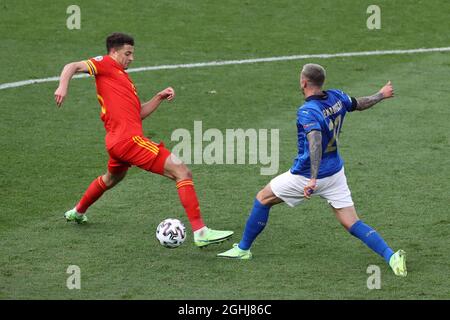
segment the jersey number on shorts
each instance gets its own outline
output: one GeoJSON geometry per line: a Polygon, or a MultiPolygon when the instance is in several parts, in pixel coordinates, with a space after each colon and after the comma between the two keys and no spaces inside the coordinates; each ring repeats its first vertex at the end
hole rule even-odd
{"type": "Polygon", "coordinates": [[[333,135],[329,142],[325,151],[325,153],[332,152],[336,150],[337,148],[337,142],[341,127],[342,123],[341,122],[341,115],[338,115],[334,121],[331,118],[328,124],[330,132],[331,131],[333,131],[333,135]]]}

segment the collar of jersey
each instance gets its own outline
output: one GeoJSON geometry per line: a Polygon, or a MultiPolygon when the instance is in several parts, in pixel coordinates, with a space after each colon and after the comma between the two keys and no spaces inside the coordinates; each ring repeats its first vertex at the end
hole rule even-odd
{"type": "Polygon", "coordinates": [[[322,91],[322,94],[309,96],[309,97],[304,100],[307,101],[307,102],[313,100],[324,100],[328,98],[328,96],[326,92],[324,91],[322,91]]]}
{"type": "Polygon", "coordinates": [[[125,71],[122,65],[112,58],[111,56],[107,55],[105,56],[108,57],[117,68],[121,71],[125,72],[125,71]]]}

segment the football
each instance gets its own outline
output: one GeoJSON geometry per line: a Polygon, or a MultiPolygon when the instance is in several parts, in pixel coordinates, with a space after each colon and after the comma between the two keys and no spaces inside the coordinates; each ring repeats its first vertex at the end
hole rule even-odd
{"type": "Polygon", "coordinates": [[[156,230],[156,237],[160,244],[168,248],[174,248],[178,247],[185,241],[186,237],[186,229],[183,223],[177,219],[169,218],[162,221],[158,226],[156,230]]]}

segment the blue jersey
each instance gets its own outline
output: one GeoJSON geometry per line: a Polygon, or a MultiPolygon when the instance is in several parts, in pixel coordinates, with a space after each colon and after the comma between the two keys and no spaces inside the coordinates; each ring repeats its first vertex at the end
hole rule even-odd
{"type": "Polygon", "coordinates": [[[290,170],[292,174],[297,174],[310,178],[310,162],[309,145],[307,135],[310,131],[315,130],[321,131],[322,135],[322,157],[317,178],[320,179],[333,175],[342,169],[344,163],[338,152],[338,138],[346,113],[355,109],[357,101],[341,91],[335,89],[324,91],[324,95],[311,96],[307,98],[305,103],[297,110],[298,154],[290,170]]]}

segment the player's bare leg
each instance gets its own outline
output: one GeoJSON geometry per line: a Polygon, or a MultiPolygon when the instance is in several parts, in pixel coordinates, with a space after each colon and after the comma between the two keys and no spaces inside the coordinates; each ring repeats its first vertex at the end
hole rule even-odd
{"type": "Polygon", "coordinates": [[[176,181],[176,185],[181,203],[184,208],[194,233],[194,244],[199,247],[204,247],[210,244],[223,242],[228,239],[233,235],[234,231],[225,231],[215,230],[207,228],[203,221],[200,210],[199,204],[192,179],[192,174],[188,167],[180,160],[175,155],[171,154],[166,160],[164,166],[164,175],[169,178],[176,181]]]}
{"type": "Polygon", "coordinates": [[[178,159],[175,155],[171,154],[166,160],[164,166],[164,176],[176,181],[177,183],[180,181],[187,179],[192,179],[192,174],[190,170],[182,161],[178,159]]]}
{"type": "Polygon", "coordinates": [[[127,171],[125,171],[117,173],[112,173],[109,171],[107,171],[102,177],[103,182],[104,182],[108,189],[111,189],[121,181],[123,180],[126,175],[127,171]]]}
{"type": "Polygon", "coordinates": [[[345,229],[349,231],[352,226],[359,220],[357,213],[354,206],[350,206],[352,207],[340,208],[338,209],[331,207],[334,212],[337,219],[345,229]]]}
{"type": "Polygon", "coordinates": [[[108,171],[103,175],[98,177],[92,182],[88,188],[80,201],[76,206],[76,207],[66,212],[64,215],[67,221],[73,221],[82,224],[86,223],[88,219],[85,213],[88,208],[96,201],[102,196],[105,191],[112,188],[120,182],[126,176],[127,170],[120,172],[116,173],[112,173],[108,171]]]}
{"type": "Polygon", "coordinates": [[[272,206],[284,202],[274,194],[270,186],[270,184],[267,184],[264,188],[259,191],[256,197],[257,200],[262,204],[268,206],[272,206]]]}
{"type": "Polygon", "coordinates": [[[378,233],[359,219],[354,206],[342,208],[337,209],[332,207],[338,221],[353,235],[363,241],[366,245],[385,259],[392,269],[395,275],[404,277],[407,275],[406,262],[406,253],[402,250],[398,250],[395,254],[378,233]]]}
{"type": "Polygon", "coordinates": [[[235,243],[231,249],[216,255],[220,257],[236,259],[247,260],[252,258],[252,253],[250,252],[250,248],[253,242],[265,227],[268,220],[269,211],[272,206],[284,202],[274,194],[269,183],[261,190],[257,193],[251,213],[246,223],[245,229],[240,243],[235,243]]]}

